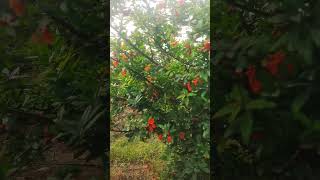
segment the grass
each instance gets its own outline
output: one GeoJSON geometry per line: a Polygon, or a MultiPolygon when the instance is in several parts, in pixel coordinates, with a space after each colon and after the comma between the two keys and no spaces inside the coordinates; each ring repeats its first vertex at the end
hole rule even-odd
{"type": "Polygon", "coordinates": [[[118,179],[122,178],[135,179],[135,177],[139,177],[144,176],[147,180],[152,178],[157,179],[165,173],[167,163],[164,159],[166,152],[166,145],[159,141],[155,138],[152,138],[146,142],[141,141],[137,138],[129,142],[126,137],[121,137],[114,139],[111,143],[111,149],[110,153],[111,163],[111,179],[118,179]]]}

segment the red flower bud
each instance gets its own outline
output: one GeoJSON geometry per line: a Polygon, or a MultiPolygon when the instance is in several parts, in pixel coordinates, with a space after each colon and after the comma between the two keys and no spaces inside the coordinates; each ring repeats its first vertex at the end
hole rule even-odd
{"type": "Polygon", "coordinates": [[[191,82],[187,82],[186,85],[185,85],[188,91],[189,92],[193,91],[192,90],[190,83],[191,82]]]}
{"type": "Polygon", "coordinates": [[[283,61],[285,57],[285,54],[281,51],[280,51],[276,53],[272,55],[271,55],[267,62],[265,66],[268,71],[273,75],[276,76],[278,73],[278,67],[283,61]]]}
{"type": "Polygon", "coordinates": [[[172,138],[169,134],[167,137],[167,142],[170,143],[172,142],[172,138]]]}
{"type": "Polygon", "coordinates": [[[185,140],[185,133],[184,132],[180,132],[179,135],[179,139],[181,140],[185,140]]]}
{"type": "Polygon", "coordinates": [[[123,77],[125,77],[127,72],[126,69],[122,69],[121,73],[123,77]]]}
{"type": "Polygon", "coordinates": [[[210,50],[210,41],[208,40],[206,40],[203,45],[202,49],[200,49],[204,52],[209,52],[210,50]]]}
{"type": "Polygon", "coordinates": [[[42,31],[42,39],[43,43],[50,45],[53,43],[54,39],[54,38],[53,34],[49,31],[48,27],[44,27],[44,29],[42,31]]]}
{"type": "Polygon", "coordinates": [[[9,7],[13,10],[17,17],[18,16],[22,16],[24,14],[25,10],[25,5],[22,0],[9,0],[9,7]]]}
{"type": "Polygon", "coordinates": [[[252,92],[256,94],[260,92],[262,88],[261,83],[260,81],[256,79],[256,70],[254,66],[250,65],[247,70],[246,72],[247,78],[248,76],[249,85],[252,91],[252,92]]]}
{"type": "Polygon", "coordinates": [[[117,61],[113,61],[113,66],[116,68],[118,66],[119,62],[117,61]]]}
{"type": "Polygon", "coordinates": [[[149,126],[150,125],[154,124],[154,118],[149,118],[148,121],[149,126]]]}
{"type": "Polygon", "coordinates": [[[192,79],[192,83],[195,85],[193,86],[197,86],[198,85],[199,77],[196,77],[193,81],[192,79]]]}

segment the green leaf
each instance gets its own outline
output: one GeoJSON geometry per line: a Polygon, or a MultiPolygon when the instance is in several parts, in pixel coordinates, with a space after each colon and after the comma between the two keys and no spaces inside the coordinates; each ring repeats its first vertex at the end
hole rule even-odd
{"type": "Polygon", "coordinates": [[[194,93],[189,93],[188,95],[189,97],[198,95],[194,93]]]}
{"type": "Polygon", "coordinates": [[[241,108],[242,107],[238,106],[234,109],[234,112],[233,110],[229,118],[229,122],[233,122],[241,110],[241,108]]]}
{"type": "Polygon", "coordinates": [[[186,95],[184,94],[182,94],[178,96],[177,99],[184,99],[186,95]]]}
{"type": "Polygon", "coordinates": [[[312,37],[313,42],[319,47],[320,45],[320,31],[319,30],[315,30],[313,28],[310,32],[312,37]]]}
{"type": "Polygon", "coordinates": [[[256,99],[258,100],[253,100],[249,101],[247,105],[246,104],[246,109],[251,110],[262,109],[273,108],[277,105],[275,103],[262,99],[256,99]]]}
{"type": "Polygon", "coordinates": [[[205,173],[210,173],[210,172],[209,168],[206,167],[202,169],[205,173]]]}
{"type": "Polygon", "coordinates": [[[201,93],[201,97],[206,103],[208,101],[206,97],[205,99],[205,96],[207,92],[205,91],[201,93]]]}
{"type": "Polygon", "coordinates": [[[310,90],[307,90],[309,91],[303,93],[295,98],[293,102],[291,107],[293,112],[297,112],[300,111],[300,110],[309,98],[310,96],[310,90]]]}
{"type": "Polygon", "coordinates": [[[300,123],[306,127],[311,128],[312,126],[312,122],[305,114],[300,111],[303,106],[307,101],[310,97],[310,89],[300,95],[296,97],[292,104],[291,109],[293,116],[294,119],[299,121],[300,123]]]}
{"type": "Polygon", "coordinates": [[[294,119],[299,120],[302,125],[308,128],[312,128],[312,124],[313,126],[311,119],[308,118],[304,113],[300,112],[293,112],[293,115],[294,119]]]}
{"type": "Polygon", "coordinates": [[[229,104],[225,106],[218,111],[214,114],[213,118],[219,118],[232,113],[233,112],[236,107],[237,109],[237,105],[233,103],[234,104],[229,104]]]}
{"type": "Polygon", "coordinates": [[[312,65],[312,48],[313,47],[309,46],[308,47],[304,49],[303,54],[304,59],[306,63],[310,65],[311,63],[312,65]]]}
{"type": "Polygon", "coordinates": [[[85,132],[92,127],[93,123],[94,124],[103,114],[104,116],[105,110],[102,111],[95,115],[95,117],[88,122],[88,125],[87,123],[83,129],[84,133],[85,132]]]}
{"type": "Polygon", "coordinates": [[[250,139],[251,131],[252,133],[253,123],[252,114],[249,112],[247,112],[242,116],[240,126],[240,130],[243,142],[246,144],[248,144],[250,139]]]}

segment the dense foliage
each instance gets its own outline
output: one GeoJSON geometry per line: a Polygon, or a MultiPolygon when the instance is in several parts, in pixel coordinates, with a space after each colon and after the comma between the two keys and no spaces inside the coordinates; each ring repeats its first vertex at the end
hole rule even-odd
{"type": "Polygon", "coordinates": [[[105,19],[106,2],[101,0],[79,0],[37,1],[10,0],[1,2],[0,27],[0,67],[1,71],[0,78],[0,133],[4,132],[8,134],[7,140],[0,147],[2,153],[0,159],[0,165],[8,167],[21,167],[42,156],[38,156],[48,148],[53,140],[61,141],[75,147],[80,154],[86,151],[90,151],[88,158],[97,157],[103,157],[107,148],[106,116],[106,88],[107,72],[105,68],[108,64],[105,58],[107,53],[107,36],[105,19]]]}
{"type": "MultiPolygon", "coordinates": [[[[171,169],[171,179],[194,179],[209,178],[209,140],[210,136],[209,125],[209,91],[208,87],[210,42],[209,38],[209,2],[205,0],[193,1],[174,0],[170,1],[124,1],[111,1],[111,29],[114,33],[111,43],[111,107],[112,117],[116,116],[127,107],[133,108],[139,115],[127,116],[126,126],[121,130],[126,132],[129,137],[139,136],[143,139],[152,136],[157,136],[160,141],[167,144],[173,164],[168,165],[171,169]],[[187,38],[181,40],[179,32],[186,27],[190,28],[187,38]],[[127,29],[132,23],[136,28],[127,29]]],[[[111,130],[117,129],[114,117],[111,123],[111,130]]]]}
{"type": "Polygon", "coordinates": [[[212,62],[213,82],[214,121],[214,136],[213,143],[217,151],[214,163],[216,169],[215,174],[216,179],[229,179],[233,178],[242,179],[319,179],[319,151],[320,125],[318,108],[320,91],[319,82],[320,75],[319,66],[320,28],[319,24],[320,2],[311,0],[297,0],[225,1],[215,0],[211,5],[212,12],[211,19],[213,58],[212,62]]]}

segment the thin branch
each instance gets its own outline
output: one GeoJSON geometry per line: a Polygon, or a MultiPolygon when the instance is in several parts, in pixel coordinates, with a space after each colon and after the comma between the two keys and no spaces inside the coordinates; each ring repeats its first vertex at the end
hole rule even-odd
{"type": "Polygon", "coordinates": [[[132,130],[120,130],[114,129],[110,129],[110,131],[115,132],[125,133],[132,132],[132,130]]]}
{"type": "MultiPolygon", "coordinates": [[[[153,34],[150,33],[146,31],[147,32],[144,32],[150,36],[150,38],[152,38],[155,43],[155,44],[160,51],[168,57],[170,57],[185,65],[191,66],[195,67],[196,66],[186,63],[179,57],[174,56],[173,54],[164,50],[158,42],[157,44],[153,34]]],[[[146,26],[144,27],[147,29],[149,29],[146,26]]]]}
{"type": "Polygon", "coordinates": [[[191,66],[196,67],[194,65],[187,63],[183,62],[183,60],[179,57],[174,56],[173,54],[164,50],[160,45],[156,43],[157,45],[157,46],[161,52],[167,56],[172,58],[183,64],[187,66],[191,66]]]}
{"type": "Polygon", "coordinates": [[[122,39],[123,39],[133,48],[139,53],[153,63],[158,66],[160,65],[159,63],[154,60],[146,54],[143,52],[137,47],[128,39],[125,37],[123,37],[123,36],[117,29],[110,25],[111,28],[115,30],[122,39]]]}
{"type": "Polygon", "coordinates": [[[163,87],[160,86],[155,84],[147,79],[146,77],[142,75],[138,72],[134,70],[129,67],[126,68],[129,70],[140,77],[141,78],[148,82],[153,86],[155,87],[162,92],[164,91],[162,91],[163,87]]]}

